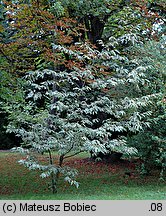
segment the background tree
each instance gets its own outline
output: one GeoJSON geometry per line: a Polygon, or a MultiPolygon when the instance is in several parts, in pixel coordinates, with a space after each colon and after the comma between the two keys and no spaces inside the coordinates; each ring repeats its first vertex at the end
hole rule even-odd
{"type": "Polygon", "coordinates": [[[69,1],[63,0],[58,2],[63,9],[64,7],[64,14],[61,14],[72,18],[76,20],[84,26],[81,32],[82,33],[81,38],[85,40],[85,39],[89,39],[91,43],[96,44],[98,40],[105,39],[103,40],[108,41],[109,37],[112,36],[118,37],[128,33],[132,34],[136,33],[141,35],[142,31],[148,28],[151,33],[152,26],[156,20],[162,16],[163,17],[165,9],[165,3],[161,0],[156,3],[148,0],[144,1],[128,0],[109,0],[105,1],[101,0],[94,0],[90,2],[86,0],[80,1],[69,1]]]}
{"type": "MultiPolygon", "coordinates": [[[[0,69],[0,149],[8,149],[13,147],[14,146],[18,145],[18,140],[15,139],[15,135],[13,133],[11,134],[6,134],[6,127],[8,123],[7,118],[7,114],[2,108],[4,103],[9,100],[9,101],[12,100],[11,96],[13,92],[17,87],[16,81],[12,76],[12,75],[0,69]]],[[[4,58],[1,58],[0,56],[0,65],[5,64],[5,62],[4,58]]]]}
{"type": "Polygon", "coordinates": [[[138,149],[140,158],[143,160],[142,167],[142,172],[145,174],[152,172],[157,165],[160,169],[160,177],[164,179],[165,173],[164,175],[166,163],[166,156],[165,152],[166,152],[165,146],[166,140],[165,132],[166,126],[166,119],[165,96],[165,89],[166,77],[165,70],[166,72],[165,63],[166,52],[165,48],[166,42],[164,35],[159,41],[151,41],[147,42],[144,46],[137,46],[135,49],[136,55],[139,56],[140,61],[143,65],[147,65],[151,66],[151,67],[146,76],[147,76],[151,84],[147,87],[144,87],[143,91],[149,93],[158,94],[157,98],[153,100],[152,107],[151,106],[152,115],[150,118],[151,126],[131,139],[134,146],[138,149]]]}

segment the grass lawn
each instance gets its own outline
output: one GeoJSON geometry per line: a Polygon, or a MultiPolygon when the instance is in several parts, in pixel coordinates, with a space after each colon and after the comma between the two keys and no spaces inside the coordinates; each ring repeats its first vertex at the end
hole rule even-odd
{"type": "Polygon", "coordinates": [[[142,177],[138,174],[135,163],[126,161],[121,162],[115,164],[111,164],[100,162],[94,162],[90,160],[86,154],[83,154],[65,162],[68,165],[78,169],[79,173],[77,180],[80,184],[78,189],[65,183],[61,179],[59,182],[58,194],[52,195],[48,188],[49,179],[41,179],[39,176],[40,172],[30,171],[17,163],[17,162],[21,157],[19,154],[7,152],[0,152],[0,200],[11,199],[31,199],[33,200],[38,199],[49,200],[53,199],[58,200],[125,200],[148,200],[153,199],[155,200],[166,199],[166,186],[165,182],[160,182],[157,177],[156,171],[150,176],[142,177]],[[127,171],[131,171],[131,176],[123,175],[127,171]]]}

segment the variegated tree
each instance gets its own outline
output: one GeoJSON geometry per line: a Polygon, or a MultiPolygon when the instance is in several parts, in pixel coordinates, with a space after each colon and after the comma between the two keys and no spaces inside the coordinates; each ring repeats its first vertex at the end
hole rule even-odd
{"type": "Polygon", "coordinates": [[[133,147],[128,147],[123,133],[134,132],[138,132],[148,125],[146,121],[146,116],[151,114],[148,110],[143,113],[142,108],[147,107],[152,95],[143,95],[139,92],[144,85],[148,85],[148,80],[145,79],[145,73],[148,68],[140,66],[136,61],[132,61],[118,53],[116,46],[121,39],[111,38],[109,43],[105,45],[101,42],[104,49],[100,52],[87,43],[77,43],[75,50],[71,50],[67,46],[52,44],[52,59],[60,58],[61,62],[64,56],[68,55],[72,61],[70,68],[63,68],[57,65],[54,70],[47,69],[28,72],[24,78],[22,89],[19,89],[19,97],[13,97],[13,101],[6,104],[6,110],[8,110],[10,122],[8,126],[8,132],[13,132],[22,138],[23,143],[21,147],[17,149],[28,156],[19,162],[30,169],[38,169],[42,171],[41,177],[46,177],[51,176],[53,193],[57,192],[57,182],[60,175],[64,175],[64,179],[70,183],[79,186],[74,178],[77,172],[71,168],[66,166],[63,162],[68,158],[85,151],[90,151],[94,154],[101,152],[105,154],[115,151],[130,155],[138,151],[133,147]],[[42,164],[38,158],[39,153],[48,154],[48,164],[42,164]],[[53,157],[52,152],[58,153],[58,158],[53,157]],[[114,137],[115,132],[119,135],[114,137]]]}

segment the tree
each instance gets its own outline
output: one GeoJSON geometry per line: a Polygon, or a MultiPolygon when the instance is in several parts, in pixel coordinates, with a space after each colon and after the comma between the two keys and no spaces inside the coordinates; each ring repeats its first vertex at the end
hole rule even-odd
{"type": "Polygon", "coordinates": [[[38,5],[38,1],[32,1],[32,4],[27,4],[23,2],[17,3],[10,3],[12,2],[6,3],[6,8],[8,8],[4,21],[4,25],[8,25],[8,29],[10,36],[7,41],[1,40],[0,47],[1,53],[3,57],[5,57],[9,65],[9,73],[15,73],[20,76],[26,71],[31,69],[35,69],[38,65],[38,61],[42,61],[44,52],[47,47],[47,43],[46,39],[48,40],[53,37],[52,35],[54,31],[50,31],[54,21],[54,16],[44,10],[44,5],[38,5]],[[45,21],[49,20],[49,28],[45,21]]]}
{"type": "Polygon", "coordinates": [[[105,154],[114,151],[129,155],[136,153],[136,149],[132,147],[128,147],[123,132],[136,132],[141,130],[144,125],[148,125],[144,117],[150,112],[142,112],[141,108],[148,105],[151,95],[139,96],[133,93],[139,91],[139,86],[145,83],[144,76],[144,71],[146,71],[146,67],[142,67],[119,55],[116,49],[112,50],[112,46],[118,42],[115,39],[108,44],[104,46],[101,53],[86,43],[80,44],[75,44],[81,49],[72,51],[66,46],[53,44],[53,53],[57,59],[61,53],[70,55],[70,59],[80,62],[80,64],[73,64],[70,68],[62,70],[57,67],[53,70],[45,69],[30,72],[23,78],[27,80],[23,87],[24,91],[22,92],[21,88],[18,89],[19,97],[13,96],[13,101],[8,103],[5,107],[9,114],[10,123],[8,126],[8,132],[13,132],[22,138],[23,142],[22,148],[17,148],[22,152],[27,154],[27,158],[19,162],[30,169],[38,169],[43,171],[40,177],[47,177],[51,175],[52,181],[52,191],[54,194],[57,190],[57,183],[59,175],[63,174],[68,182],[77,186],[79,184],[73,179],[76,172],[63,164],[64,160],[83,151],[92,151],[94,155],[100,152],[105,154]],[[50,157],[47,165],[41,164],[37,157],[38,153],[47,153],[50,157]],[[40,108],[36,105],[36,101],[42,97],[43,91],[45,99],[45,106],[40,108]],[[52,155],[54,151],[58,152],[58,161],[54,163],[52,155]],[[118,136],[112,137],[116,131],[118,136]]]}
{"type": "Polygon", "coordinates": [[[165,9],[165,3],[161,0],[156,3],[152,1],[148,0],[143,0],[139,1],[133,0],[105,0],[107,1],[100,0],[86,1],[88,0],[78,1],[62,0],[57,3],[54,3],[54,7],[58,7],[56,6],[59,5],[59,7],[64,9],[60,16],[67,16],[76,20],[83,25],[81,32],[81,37],[83,40],[88,39],[92,43],[98,46],[98,40],[105,39],[106,43],[111,36],[118,37],[128,33],[136,33],[142,35],[142,32],[148,28],[150,33],[152,30],[152,26],[156,20],[159,20],[161,16],[163,16],[165,9]]]}
{"type": "Polygon", "coordinates": [[[163,35],[158,42],[153,40],[149,41],[145,44],[140,46],[136,46],[134,50],[135,56],[139,57],[140,63],[144,65],[149,65],[150,67],[148,72],[146,76],[149,78],[150,84],[142,90],[145,93],[152,94],[158,94],[158,97],[153,99],[151,108],[152,114],[149,120],[151,122],[151,126],[131,139],[131,146],[134,142],[134,146],[138,149],[138,154],[143,161],[142,166],[142,172],[145,174],[150,174],[157,166],[160,170],[160,178],[163,179],[165,170],[166,162],[165,146],[166,140],[165,132],[166,126],[166,119],[165,96],[165,82],[166,78],[165,73],[166,68],[165,67],[165,62],[166,54],[165,49],[166,39],[163,35]]]}
{"type": "MultiPolygon", "coordinates": [[[[51,68],[50,59],[48,59],[48,55],[51,50],[50,44],[55,42],[58,29],[61,38],[63,34],[67,44],[67,36],[72,37],[73,43],[88,39],[92,43],[97,45],[99,49],[102,49],[97,41],[103,39],[107,42],[111,36],[118,37],[127,34],[139,34],[142,36],[141,32],[147,28],[152,29],[152,25],[156,19],[160,19],[160,15],[157,9],[153,14],[149,13],[152,8],[147,6],[148,1],[122,1],[116,0],[112,1],[94,0],[90,2],[88,1],[68,1],[64,0],[56,2],[41,0],[39,1],[10,1],[6,2],[2,1],[0,5],[2,14],[0,22],[1,22],[0,33],[0,51],[2,56],[7,60],[8,66],[6,65],[2,66],[11,73],[15,73],[20,76],[25,72],[29,70],[35,70],[41,68],[51,68]],[[76,20],[75,24],[73,20],[76,20]]],[[[122,48],[127,44],[121,44],[122,48]]],[[[161,4],[160,5],[163,9],[165,7],[161,4]]]]}
{"type": "Polygon", "coordinates": [[[86,0],[84,1],[74,1],[76,2],[71,1],[61,0],[61,4],[67,11],[69,15],[69,16],[80,21],[78,22],[84,24],[84,29],[82,32],[82,38],[87,38],[89,39],[91,43],[96,44],[97,40],[101,40],[105,25],[111,15],[122,9],[125,5],[124,1],[118,1],[116,0],[112,1],[94,0],[90,2],[86,0]]]}
{"type": "MultiPolygon", "coordinates": [[[[6,71],[0,68],[0,149],[9,149],[13,147],[14,146],[18,146],[19,144],[19,140],[14,137],[16,136],[12,133],[13,134],[6,133],[6,127],[8,123],[7,118],[7,114],[3,108],[4,103],[5,103],[8,101],[12,100],[12,95],[14,90],[15,91],[18,87],[18,83],[14,76],[6,71]]],[[[7,66],[8,64],[5,59],[0,56],[0,65],[7,66]]]]}

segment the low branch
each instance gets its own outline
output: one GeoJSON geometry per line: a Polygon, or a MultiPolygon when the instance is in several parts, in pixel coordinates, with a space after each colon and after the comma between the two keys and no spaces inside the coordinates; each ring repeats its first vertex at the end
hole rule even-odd
{"type": "Polygon", "coordinates": [[[65,153],[65,155],[69,153],[73,148],[73,144],[70,149],[65,153]]]}
{"type": "Polygon", "coordinates": [[[77,152],[71,155],[65,156],[64,159],[72,157],[81,153],[82,152],[83,152],[85,151],[82,151],[78,152],[77,152]]]}

